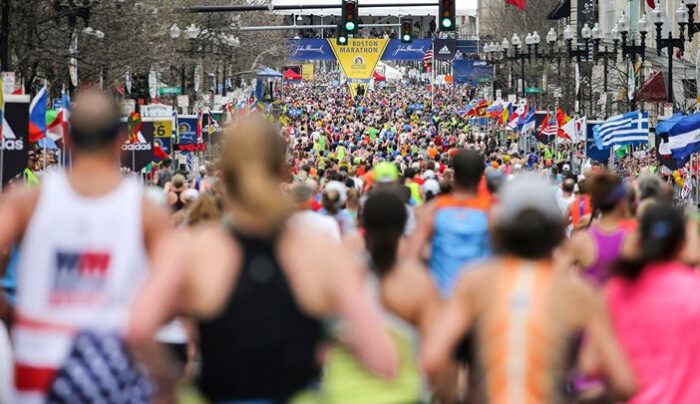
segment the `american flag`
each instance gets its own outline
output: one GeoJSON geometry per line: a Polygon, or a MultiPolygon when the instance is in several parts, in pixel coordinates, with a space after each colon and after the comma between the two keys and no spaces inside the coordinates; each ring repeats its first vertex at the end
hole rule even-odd
{"type": "Polygon", "coordinates": [[[542,135],[549,136],[553,136],[557,134],[558,130],[558,125],[556,120],[548,114],[540,127],[540,131],[542,135]]]}
{"type": "Polygon", "coordinates": [[[433,53],[432,49],[428,49],[424,54],[423,61],[424,68],[427,70],[431,70],[431,64],[433,57],[433,53]]]}

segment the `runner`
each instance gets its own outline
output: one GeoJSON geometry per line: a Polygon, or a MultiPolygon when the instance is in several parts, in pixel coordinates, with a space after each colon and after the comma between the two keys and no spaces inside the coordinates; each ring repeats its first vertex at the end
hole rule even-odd
{"type": "Polygon", "coordinates": [[[132,327],[135,337],[149,335],[169,314],[175,301],[198,320],[202,363],[200,385],[202,393],[212,402],[285,402],[311,388],[320,376],[320,366],[316,354],[322,335],[322,319],[336,314],[347,324],[343,338],[363,365],[380,377],[391,377],[397,374],[396,352],[389,338],[382,330],[379,316],[363,294],[359,265],[340,245],[309,226],[302,226],[289,221],[294,207],[280,191],[280,182],[289,176],[285,169],[284,151],[276,130],[262,119],[250,117],[225,130],[222,148],[222,179],[228,194],[228,213],[231,219],[227,227],[207,226],[190,238],[171,242],[170,264],[184,269],[183,291],[177,278],[181,271],[155,272],[135,304],[142,309],[134,313],[132,327]]]}
{"type": "MultiPolygon", "coordinates": [[[[591,201],[594,211],[590,217],[580,219],[589,222],[589,229],[575,233],[567,245],[567,253],[573,265],[578,266],[583,277],[598,286],[602,286],[611,274],[611,266],[619,257],[625,247],[625,241],[629,232],[625,227],[626,222],[629,218],[628,209],[628,189],[618,176],[609,172],[602,172],[593,176],[587,184],[591,194],[591,201]]],[[[571,204],[574,209],[577,202],[571,204]]]]}
{"type": "Polygon", "coordinates": [[[72,168],[70,172],[53,172],[46,175],[40,188],[18,189],[9,194],[0,206],[0,249],[15,243],[21,246],[17,275],[17,291],[13,332],[17,393],[14,403],[55,402],[107,402],[113,400],[113,394],[128,394],[130,402],[149,402],[150,389],[119,344],[110,334],[120,335],[125,329],[129,308],[138,286],[147,273],[148,260],[167,232],[168,220],[166,213],[146,199],[136,179],[123,179],[119,170],[119,157],[124,137],[120,130],[120,116],[113,98],[94,90],[86,90],[76,97],[70,119],[72,151],[72,168]],[[127,373],[102,373],[100,378],[80,376],[77,372],[90,372],[95,362],[81,360],[86,349],[92,351],[91,358],[105,360],[108,366],[116,366],[118,360],[133,379],[128,384],[123,378],[127,373]]]}
{"type": "Polygon", "coordinates": [[[430,268],[431,274],[442,296],[450,296],[453,287],[466,265],[474,263],[489,256],[491,252],[488,231],[488,216],[489,202],[487,198],[479,197],[477,189],[484,172],[484,160],[481,154],[474,151],[461,151],[455,155],[452,162],[454,169],[453,191],[448,195],[442,195],[429,204],[421,213],[416,230],[412,237],[409,253],[416,259],[420,259],[425,248],[430,243],[430,268]]]}
{"type": "Polygon", "coordinates": [[[584,330],[588,336],[588,343],[584,349],[581,366],[589,372],[597,371],[595,364],[608,376],[614,399],[624,400],[635,392],[634,376],[613,335],[604,308],[589,286],[570,277],[556,265],[553,256],[555,248],[565,239],[564,229],[555,196],[550,185],[540,178],[524,175],[506,184],[501,194],[500,205],[494,209],[494,243],[503,256],[491,259],[464,274],[452,297],[438,313],[422,345],[422,365],[433,381],[439,370],[451,362],[452,353],[464,335],[470,333],[470,349],[468,402],[529,402],[546,403],[569,402],[573,398],[566,396],[567,377],[572,366],[572,352],[577,335],[584,330]]]}
{"type": "Polygon", "coordinates": [[[691,403],[700,402],[700,384],[694,382],[696,375],[700,374],[700,363],[692,358],[700,357],[700,300],[700,279],[694,269],[681,263],[683,245],[686,241],[686,229],[682,211],[667,204],[649,204],[641,216],[639,232],[633,237],[636,254],[620,264],[606,288],[607,301],[615,331],[639,378],[639,391],[628,403],[691,403]]]}
{"type": "Polygon", "coordinates": [[[407,218],[402,199],[395,191],[379,190],[371,194],[364,205],[362,221],[364,238],[357,233],[346,240],[354,254],[362,260],[367,261],[370,271],[367,275],[366,288],[375,305],[381,308],[384,325],[389,331],[399,356],[400,369],[396,378],[388,381],[377,377],[361,367],[345,346],[334,344],[329,353],[322,384],[324,402],[361,403],[411,403],[422,402],[427,399],[425,388],[415,355],[417,340],[417,331],[426,331],[438,302],[438,295],[423,266],[418,262],[404,258],[406,246],[403,232],[407,218]],[[411,290],[411,295],[406,295],[405,290],[411,290]]]}

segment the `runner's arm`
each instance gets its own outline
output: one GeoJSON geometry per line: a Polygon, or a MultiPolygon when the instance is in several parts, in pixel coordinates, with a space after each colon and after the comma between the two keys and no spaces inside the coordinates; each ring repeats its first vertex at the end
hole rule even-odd
{"type": "Polygon", "coordinates": [[[180,239],[172,233],[169,225],[170,221],[167,214],[162,208],[151,202],[144,199],[142,206],[142,220],[144,243],[149,261],[150,270],[146,280],[133,303],[126,331],[126,339],[132,342],[142,342],[151,338],[172,313],[173,302],[178,291],[178,287],[181,282],[179,252],[175,247],[180,239]]]}
{"type": "Polygon", "coordinates": [[[431,203],[424,205],[420,211],[420,215],[418,215],[416,227],[412,235],[409,237],[407,250],[408,258],[419,260],[423,259],[426,245],[428,244],[432,235],[433,227],[433,218],[435,210],[435,204],[431,200],[431,203]]]}
{"type": "Polygon", "coordinates": [[[369,301],[365,293],[362,272],[358,261],[341,245],[328,243],[324,248],[327,252],[325,266],[327,270],[333,268],[332,275],[327,277],[330,288],[333,308],[345,322],[345,341],[365,367],[372,372],[384,378],[392,378],[398,373],[398,362],[396,350],[391,340],[384,330],[379,314],[369,301]]]}
{"type": "Polygon", "coordinates": [[[633,370],[614,333],[611,320],[606,307],[604,297],[595,293],[586,285],[584,301],[588,301],[581,307],[588,307],[588,316],[585,327],[588,338],[584,344],[580,357],[579,364],[581,369],[585,374],[594,375],[601,372],[606,376],[609,383],[611,400],[615,402],[628,400],[634,395],[637,389],[637,383],[633,370]]]}

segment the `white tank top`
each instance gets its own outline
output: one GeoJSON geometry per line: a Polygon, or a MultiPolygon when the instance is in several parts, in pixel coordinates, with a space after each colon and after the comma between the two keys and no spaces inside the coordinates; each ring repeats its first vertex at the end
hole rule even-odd
{"type": "Polygon", "coordinates": [[[79,330],[93,330],[103,332],[123,332],[130,305],[147,272],[147,264],[142,225],[143,191],[137,180],[133,178],[123,180],[116,189],[103,196],[90,198],[77,194],[70,185],[64,171],[48,173],[43,180],[37,206],[27,228],[21,245],[17,276],[16,324],[13,333],[16,365],[52,369],[59,368],[68,353],[74,333],[79,330]]]}

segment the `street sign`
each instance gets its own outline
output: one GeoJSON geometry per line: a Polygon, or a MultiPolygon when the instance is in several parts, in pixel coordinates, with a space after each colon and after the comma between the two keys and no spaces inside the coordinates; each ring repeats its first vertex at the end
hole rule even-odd
{"type": "Polygon", "coordinates": [[[159,89],[159,95],[172,95],[181,94],[182,90],[183,89],[179,86],[175,86],[177,87],[164,87],[159,89]]]}
{"type": "Polygon", "coordinates": [[[526,93],[541,93],[542,91],[542,89],[537,87],[526,87],[525,92],[526,93]]]}
{"type": "Polygon", "coordinates": [[[178,95],[177,98],[177,105],[180,107],[184,108],[189,107],[189,97],[186,95],[178,95]]]}
{"type": "Polygon", "coordinates": [[[556,98],[562,98],[562,92],[561,88],[558,87],[554,89],[553,93],[553,97],[556,98]]]}

